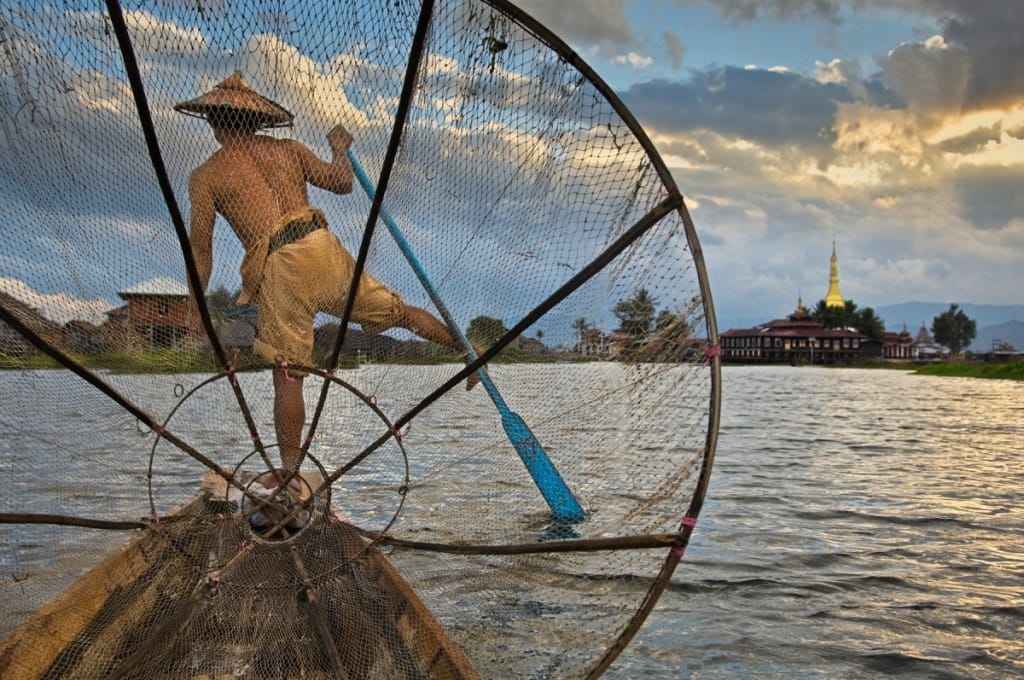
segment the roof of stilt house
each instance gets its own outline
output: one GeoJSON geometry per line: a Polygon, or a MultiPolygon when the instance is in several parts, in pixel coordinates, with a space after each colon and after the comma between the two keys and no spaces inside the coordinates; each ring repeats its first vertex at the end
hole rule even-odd
{"type": "Polygon", "coordinates": [[[150,296],[187,297],[189,293],[186,285],[171,277],[155,277],[135,285],[128,289],[117,292],[122,299],[127,299],[131,297],[150,296]]]}

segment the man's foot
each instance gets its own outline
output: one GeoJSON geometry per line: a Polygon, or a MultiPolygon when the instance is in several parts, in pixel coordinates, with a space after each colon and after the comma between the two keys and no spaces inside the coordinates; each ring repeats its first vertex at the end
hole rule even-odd
{"type": "MultiPolygon", "coordinates": [[[[478,371],[475,371],[467,377],[466,384],[466,392],[471,390],[482,381],[478,371]]],[[[474,347],[474,351],[478,357],[484,352],[478,348],[474,347]]]]}
{"type": "MultiPolygon", "coordinates": [[[[294,513],[295,506],[306,501],[311,494],[310,485],[299,475],[292,479],[285,489],[278,488],[277,478],[273,472],[267,472],[257,478],[249,488],[251,495],[274,505],[267,505],[258,510],[252,500],[246,495],[242,502],[242,512],[249,515],[250,525],[258,531],[263,531],[279,523],[287,515],[291,516],[284,526],[294,532],[302,528],[309,522],[310,514],[306,508],[294,513]]],[[[283,470],[279,470],[277,474],[283,476],[288,474],[283,470]]]]}

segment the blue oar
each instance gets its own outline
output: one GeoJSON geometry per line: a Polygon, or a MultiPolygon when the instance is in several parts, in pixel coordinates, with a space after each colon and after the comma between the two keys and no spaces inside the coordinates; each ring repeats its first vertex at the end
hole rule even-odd
{"type": "MultiPolygon", "coordinates": [[[[504,430],[543,496],[558,519],[565,522],[578,522],[583,520],[584,512],[532,432],[520,416],[511,410],[503,399],[484,368],[477,370],[482,384],[499,412],[504,430]]],[[[380,216],[424,287],[430,298],[454,336],[460,341],[471,362],[477,358],[475,350],[459,329],[453,318],[435,290],[424,269],[389,212],[382,205],[380,216]]],[[[376,190],[351,149],[348,153],[355,175],[371,200],[375,197],[376,190]]]]}

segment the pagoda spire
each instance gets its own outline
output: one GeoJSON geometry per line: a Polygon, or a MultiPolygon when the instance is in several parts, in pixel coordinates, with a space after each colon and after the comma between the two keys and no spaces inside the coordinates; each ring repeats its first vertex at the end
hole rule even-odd
{"type": "Polygon", "coordinates": [[[845,301],[839,289],[838,259],[836,253],[835,239],[833,245],[832,254],[830,260],[830,265],[829,288],[824,300],[826,307],[837,307],[841,308],[845,307],[845,301]]]}

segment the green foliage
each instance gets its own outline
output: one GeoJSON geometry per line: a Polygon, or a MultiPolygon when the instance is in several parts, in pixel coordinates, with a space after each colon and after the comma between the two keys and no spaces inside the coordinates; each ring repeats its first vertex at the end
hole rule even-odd
{"type": "MultiPolygon", "coordinates": [[[[82,358],[82,362],[88,367],[107,369],[115,373],[130,374],[189,373],[210,373],[220,371],[211,349],[207,347],[199,351],[189,351],[168,349],[130,350],[116,351],[82,358]]],[[[238,368],[242,370],[255,367],[254,363],[263,361],[257,358],[239,357],[238,368]]]]}
{"type": "Polygon", "coordinates": [[[824,299],[818,301],[814,310],[810,313],[812,317],[826,328],[834,329],[845,328],[852,328],[868,337],[876,339],[881,338],[884,332],[884,320],[876,315],[875,311],[870,307],[858,311],[856,303],[851,300],[846,300],[843,308],[826,306],[824,299]]]}
{"type": "Polygon", "coordinates": [[[971,377],[993,379],[1002,379],[1024,381],[1024,362],[1002,363],[975,363],[951,362],[930,364],[916,367],[915,374],[957,377],[971,377]]]}
{"type": "Polygon", "coordinates": [[[652,297],[646,288],[639,288],[631,298],[619,302],[612,308],[612,312],[619,321],[621,330],[634,338],[641,338],[650,333],[654,325],[655,311],[658,303],[656,299],[652,297]]]}
{"type": "Polygon", "coordinates": [[[60,368],[61,366],[58,362],[47,355],[43,354],[34,354],[19,357],[0,354],[0,370],[9,369],[17,370],[32,369],[51,369],[60,368]]]}
{"type": "Polygon", "coordinates": [[[485,349],[490,347],[508,331],[501,320],[483,316],[479,316],[472,319],[467,329],[466,337],[474,347],[485,349]]]}
{"type": "Polygon", "coordinates": [[[508,43],[504,40],[493,35],[487,35],[482,40],[482,44],[492,56],[508,48],[508,43]]]}
{"type": "Polygon", "coordinates": [[[816,303],[815,309],[811,312],[811,316],[825,327],[831,329],[848,327],[850,319],[847,311],[852,304],[851,300],[846,302],[846,307],[842,308],[827,306],[823,298],[816,303]]]}
{"type": "Polygon", "coordinates": [[[677,316],[666,309],[661,311],[658,315],[655,321],[655,330],[659,332],[668,328],[677,322],[677,316]]]}
{"type": "Polygon", "coordinates": [[[964,311],[959,309],[958,304],[951,304],[950,309],[935,317],[932,324],[931,331],[934,340],[937,344],[947,347],[952,355],[959,355],[962,350],[969,346],[976,336],[976,322],[968,317],[964,311]]]}
{"type": "Polygon", "coordinates": [[[881,338],[884,332],[884,320],[877,316],[873,308],[869,307],[859,311],[854,326],[861,333],[871,338],[877,339],[881,338]]]}

